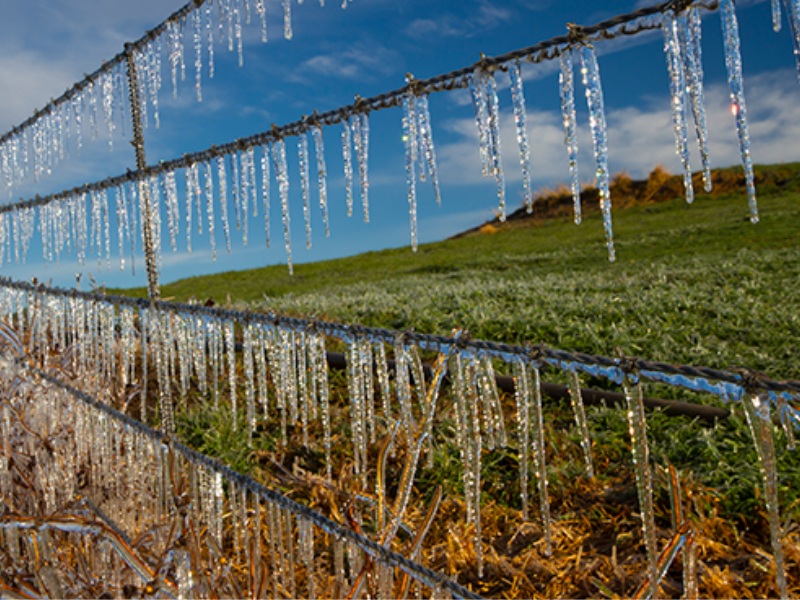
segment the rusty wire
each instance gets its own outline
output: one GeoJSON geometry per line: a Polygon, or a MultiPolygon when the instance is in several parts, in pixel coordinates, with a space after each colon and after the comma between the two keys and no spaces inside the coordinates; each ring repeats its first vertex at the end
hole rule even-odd
{"type": "MultiPolygon", "coordinates": [[[[347,325],[314,319],[307,319],[271,314],[249,312],[183,303],[150,300],[119,295],[109,295],[33,284],[0,277],[0,286],[37,294],[47,294],[135,308],[152,308],[177,314],[198,315],[245,324],[256,323],[276,327],[287,327],[300,331],[314,330],[346,341],[356,336],[363,336],[393,345],[398,341],[416,345],[423,349],[444,352],[455,346],[476,353],[484,353],[508,362],[511,357],[535,363],[546,361],[554,363],[576,363],[621,369],[622,359],[554,349],[539,344],[523,346],[474,339],[464,336],[458,338],[410,331],[399,331],[351,324],[347,325]]],[[[733,383],[747,390],[764,390],[774,392],[800,392],[800,381],[793,380],[776,381],[763,374],[739,367],[723,370],[700,366],[676,365],[625,356],[624,366],[629,370],[646,371],[733,383]]]]}

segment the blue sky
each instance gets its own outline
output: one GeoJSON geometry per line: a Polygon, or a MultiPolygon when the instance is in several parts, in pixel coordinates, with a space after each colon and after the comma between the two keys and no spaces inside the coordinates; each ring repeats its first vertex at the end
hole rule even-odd
{"type": "MultiPolygon", "coordinates": [[[[301,115],[349,104],[356,93],[365,97],[401,87],[407,71],[422,79],[468,65],[485,55],[505,53],[563,33],[567,22],[588,25],[651,3],[631,1],[481,0],[355,0],[343,11],[338,0],[329,0],[323,8],[315,0],[293,5],[294,40],[283,40],[280,1],[267,0],[269,43],[261,44],[259,22],[244,27],[244,67],[225,44],[216,44],[216,76],[210,80],[204,67],[203,102],[195,101],[191,43],[187,36],[187,77],[174,100],[165,57],[159,130],[151,123],[145,134],[148,163],[166,160],[299,119],[301,115]]],[[[61,0],[0,1],[0,129],[5,132],[106,60],[185,3],[181,0],[61,0]]],[[[346,217],[339,126],[325,129],[331,232],[326,240],[318,207],[312,211],[313,246],[306,250],[295,138],[287,139],[290,174],[293,254],[295,264],[410,244],[400,108],[371,115],[370,180],[371,223],[364,223],[358,210],[346,217]]],[[[657,163],[679,172],[671,130],[667,75],[660,31],[597,44],[609,126],[609,159],[612,172],[623,170],[642,177],[657,163]]],[[[772,30],[769,2],[739,0],[738,7],[754,162],[800,161],[800,93],[788,25],[777,35],[772,30]]],[[[432,95],[430,102],[444,204],[437,208],[429,184],[419,186],[419,241],[439,240],[492,217],[496,208],[495,183],[480,176],[478,142],[467,90],[432,95]]],[[[535,188],[567,181],[568,171],[559,104],[556,62],[523,66],[535,188]]],[[[265,248],[262,215],[250,221],[250,242],[244,247],[236,230],[232,254],[221,251],[212,263],[207,236],[192,235],[193,252],[187,255],[184,242],[172,253],[164,219],[162,283],[197,274],[283,263],[285,256],[274,178],[270,249],[265,248]]],[[[738,164],[738,150],[725,77],[719,15],[704,13],[703,47],[712,165],[738,164]]],[[[14,191],[14,198],[48,194],[135,168],[134,153],[118,131],[112,153],[102,130],[99,138],[56,167],[52,176],[14,191]]],[[[138,255],[136,275],[121,271],[115,254],[111,271],[99,270],[93,256],[81,267],[72,256],[62,257],[61,267],[44,265],[39,244],[34,243],[25,266],[3,265],[2,273],[22,280],[33,276],[62,285],[73,285],[75,271],[114,286],[144,285],[143,259],[138,255]]],[[[508,81],[501,73],[502,140],[510,209],[522,202],[522,186],[508,81]]],[[[581,179],[589,182],[593,167],[585,101],[577,88],[581,179]]],[[[217,248],[225,246],[217,223],[217,248]]],[[[700,165],[693,147],[693,167],[700,165]]]]}

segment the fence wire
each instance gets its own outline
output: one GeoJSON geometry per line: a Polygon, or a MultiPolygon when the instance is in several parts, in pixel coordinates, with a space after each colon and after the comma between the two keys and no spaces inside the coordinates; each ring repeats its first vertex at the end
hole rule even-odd
{"type": "MultiPolygon", "coordinates": [[[[659,16],[667,10],[681,10],[690,4],[715,11],[719,5],[718,0],[670,0],[670,1],[641,9],[587,26],[568,25],[568,34],[553,37],[531,46],[493,57],[481,56],[480,60],[471,65],[446,73],[424,79],[412,79],[403,87],[367,98],[356,97],[354,103],[321,113],[318,112],[282,126],[274,125],[268,130],[166,161],[56,193],[32,198],[0,206],[0,214],[45,205],[55,201],[88,192],[106,190],[130,181],[140,181],[150,177],[184,168],[241,150],[246,150],[288,137],[299,136],[315,126],[331,126],[347,120],[354,115],[379,111],[403,105],[403,98],[410,93],[418,95],[468,88],[470,75],[479,71],[504,70],[510,62],[522,61],[536,63],[557,58],[564,49],[573,45],[611,39],[625,35],[632,35],[661,27],[659,16]]],[[[117,61],[126,60],[128,49],[89,77],[99,77],[105,69],[110,69],[117,61]]],[[[0,145],[9,137],[36,120],[33,118],[0,139],[0,145]]],[[[145,44],[150,39],[146,36],[130,47],[145,44]]],[[[87,79],[79,83],[73,90],[88,84],[87,79]]],[[[156,28],[150,32],[154,36],[163,29],[156,28]]],[[[185,7],[167,20],[171,19],[189,8],[185,7]]],[[[36,114],[42,114],[50,109],[46,108],[36,114]]],[[[166,22],[159,27],[166,27],[166,22]]]]}

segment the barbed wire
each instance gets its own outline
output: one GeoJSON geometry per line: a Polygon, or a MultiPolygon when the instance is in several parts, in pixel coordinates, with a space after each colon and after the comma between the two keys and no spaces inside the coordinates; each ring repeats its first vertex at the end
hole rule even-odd
{"type": "MultiPolygon", "coordinates": [[[[468,87],[470,75],[481,70],[503,70],[508,63],[519,61],[537,63],[558,57],[564,48],[579,43],[611,39],[624,35],[634,35],[644,31],[660,27],[660,23],[651,23],[642,19],[671,10],[682,10],[691,5],[715,11],[719,5],[718,0],[670,0],[663,3],[641,9],[587,26],[568,24],[569,32],[521,49],[493,57],[481,56],[480,60],[469,66],[425,79],[412,79],[403,87],[367,98],[356,97],[353,103],[322,113],[317,112],[282,126],[272,125],[270,129],[217,146],[213,145],[209,148],[146,167],[56,193],[0,206],[0,214],[45,205],[58,200],[94,191],[102,191],[132,181],[137,181],[200,163],[241,150],[245,150],[287,137],[299,136],[313,126],[331,126],[342,122],[357,114],[374,112],[400,106],[404,97],[410,92],[417,95],[435,93],[468,87]]],[[[124,52],[114,59],[126,57],[124,52]]]]}
{"type": "Polygon", "coordinates": [[[70,100],[87,87],[94,84],[105,73],[127,60],[127,56],[140,49],[165,32],[168,27],[169,23],[181,20],[194,9],[198,9],[209,0],[193,0],[174,12],[157,26],[147,32],[135,42],[129,42],[124,45],[124,50],[108,61],[103,63],[99,68],[76,83],[57,98],[53,99],[40,110],[36,110],[32,116],[0,137],[0,145],[32,125],[40,118],[48,114],[61,104],[70,100]]]}
{"type": "Polygon", "coordinates": [[[393,345],[399,340],[416,345],[425,350],[444,352],[455,346],[478,353],[485,353],[509,363],[511,357],[532,362],[572,363],[622,369],[624,367],[635,370],[715,380],[735,384],[747,389],[758,389],[776,392],[800,392],[800,380],[774,380],[761,373],[739,367],[723,370],[706,367],[650,361],[633,357],[618,358],[554,349],[541,345],[518,345],[474,339],[464,336],[458,338],[412,331],[401,331],[351,324],[343,324],[308,318],[291,317],[275,314],[248,312],[216,307],[163,301],[45,286],[0,277],[0,286],[33,293],[42,293],[136,308],[152,308],[178,314],[203,315],[221,320],[232,320],[243,324],[258,323],[270,326],[284,326],[297,330],[314,330],[345,341],[358,335],[393,345]]]}
{"type": "Polygon", "coordinates": [[[457,597],[481,599],[480,596],[458,584],[447,577],[381,545],[357,532],[336,522],[306,506],[255,480],[234,470],[217,460],[177,441],[92,397],[88,394],[41,370],[19,361],[23,365],[31,372],[41,379],[65,391],[84,404],[107,415],[116,421],[176,451],[197,466],[202,466],[219,474],[272,504],[289,511],[298,518],[310,522],[339,539],[345,538],[353,542],[363,550],[382,562],[399,568],[426,585],[449,590],[457,597]]]}

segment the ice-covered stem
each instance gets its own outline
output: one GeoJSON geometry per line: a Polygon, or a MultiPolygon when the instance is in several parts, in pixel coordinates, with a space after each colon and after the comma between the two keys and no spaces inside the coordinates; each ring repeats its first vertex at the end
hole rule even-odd
{"type": "Polygon", "coordinates": [[[638,373],[630,372],[625,377],[623,384],[628,411],[627,412],[632,445],[632,450],[642,522],[643,535],[649,566],[648,575],[650,584],[649,597],[656,597],[659,579],[657,573],[658,558],[652,486],[652,475],[649,463],[649,455],[642,389],[638,373]]]}
{"type": "Polygon", "coordinates": [[[664,36],[664,48],[670,80],[671,106],[672,110],[673,132],[675,140],[676,152],[682,164],[684,176],[684,184],[687,203],[692,203],[694,199],[687,130],[686,115],[686,80],[681,58],[681,46],[679,41],[678,22],[674,14],[670,11],[666,11],[662,18],[662,28],[664,36]]]}
{"type": "Polygon", "coordinates": [[[585,89],[590,118],[590,122],[596,163],[597,187],[600,197],[600,206],[602,211],[609,258],[611,262],[615,261],[615,252],[612,226],[607,149],[607,130],[604,107],[604,101],[598,64],[593,47],[589,45],[582,45],[578,48],[581,59],[583,82],[585,89]]]}
{"type": "Polygon", "coordinates": [[[782,543],[782,532],[779,508],[777,473],[777,464],[774,443],[773,428],[768,400],[758,395],[745,394],[743,398],[743,404],[759,459],[759,464],[762,477],[772,544],[778,589],[781,598],[788,598],[788,588],[786,578],[786,568],[782,543]]]}
{"type": "Polygon", "coordinates": [[[738,26],[733,0],[721,0],[720,8],[725,52],[725,59],[731,99],[731,110],[735,118],[743,166],[746,180],[750,210],[750,220],[754,223],[759,221],[756,199],[752,161],[750,153],[750,141],[748,128],[747,113],[744,93],[742,67],[738,26]]]}

